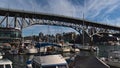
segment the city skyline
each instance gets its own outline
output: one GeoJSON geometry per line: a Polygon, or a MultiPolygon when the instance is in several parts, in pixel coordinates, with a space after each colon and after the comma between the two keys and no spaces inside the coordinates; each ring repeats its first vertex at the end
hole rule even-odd
{"type": "MultiPolygon", "coordinates": [[[[26,0],[1,0],[0,5],[0,7],[4,8],[15,9],[31,11],[45,13],[61,15],[73,17],[83,19],[83,14],[84,12],[84,16],[85,20],[89,20],[94,22],[98,22],[106,24],[108,24],[116,26],[120,26],[119,20],[120,22],[120,16],[119,12],[120,10],[119,8],[120,4],[120,0],[108,0],[110,1],[106,0],[28,0],[30,1],[26,0]]],[[[43,31],[41,32],[48,33],[48,26],[40,25],[40,27],[36,26],[32,26],[27,28],[23,30],[23,34],[24,36],[28,35],[35,34],[39,33],[39,30],[41,33],[40,29],[41,30],[43,31]]],[[[66,32],[66,31],[70,32],[74,31],[73,29],[69,28],[60,27],[56,26],[50,26],[50,31],[54,33],[56,33],[56,31],[61,31],[66,32]]]]}
{"type": "Polygon", "coordinates": [[[23,29],[23,33],[25,33],[25,31],[27,31],[27,35],[22,35],[24,36],[28,36],[37,35],[38,36],[40,32],[44,33],[45,35],[49,34],[47,35],[54,35],[58,33],[62,34],[62,33],[66,32],[64,33],[71,32],[75,32],[77,34],[79,33],[75,30],[71,28],[65,27],[56,26],[46,25],[34,25],[30,27],[28,27],[25,29],[23,29]],[[39,28],[36,30],[34,29],[39,28]],[[31,27],[32,27],[32,28],[31,29],[31,27]]]}

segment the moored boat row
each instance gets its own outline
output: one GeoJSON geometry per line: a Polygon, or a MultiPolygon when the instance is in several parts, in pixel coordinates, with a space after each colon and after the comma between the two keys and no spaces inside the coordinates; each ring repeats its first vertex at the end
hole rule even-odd
{"type": "Polygon", "coordinates": [[[111,51],[110,50],[109,55],[107,58],[103,57],[100,59],[103,61],[107,64],[113,67],[115,67],[120,68],[120,51],[118,50],[113,50],[115,51],[111,51]]]}

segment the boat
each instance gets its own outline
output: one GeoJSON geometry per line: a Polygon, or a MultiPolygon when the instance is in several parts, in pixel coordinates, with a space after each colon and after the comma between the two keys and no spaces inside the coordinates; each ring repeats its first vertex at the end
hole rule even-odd
{"type": "Polygon", "coordinates": [[[0,68],[13,68],[12,63],[13,62],[8,59],[0,59],[0,68]]]}
{"type": "Polygon", "coordinates": [[[13,47],[12,45],[11,50],[9,50],[9,54],[13,54],[14,55],[18,54],[19,51],[18,50],[14,45],[13,47]]]}
{"type": "Polygon", "coordinates": [[[53,55],[39,56],[34,56],[32,63],[32,67],[35,68],[69,68],[67,63],[66,60],[62,57],[63,56],[59,54],[57,55],[53,55]]]}
{"type": "Polygon", "coordinates": [[[120,51],[119,50],[116,50],[109,52],[108,58],[101,57],[103,58],[100,59],[109,65],[113,67],[118,67],[119,68],[120,66],[120,51]]]}
{"type": "Polygon", "coordinates": [[[6,54],[2,51],[0,51],[0,59],[3,59],[3,56],[6,54]]]}
{"type": "Polygon", "coordinates": [[[77,45],[73,44],[69,44],[69,46],[73,47],[71,48],[71,52],[77,53],[75,52],[80,52],[80,49],[75,46],[77,45]]]}
{"type": "Polygon", "coordinates": [[[52,43],[43,42],[41,43],[36,43],[35,47],[37,48],[38,52],[40,52],[42,54],[48,54],[59,53],[60,50],[61,52],[60,48],[62,47],[58,44],[52,43]]]}
{"type": "Polygon", "coordinates": [[[33,54],[38,53],[38,50],[33,46],[35,45],[28,45],[26,49],[27,49],[26,52],[28,54],[33,54]]]}
{"type": "Polygon", "coordinates": [[[71,46],[64,44],[62,45],[60,45],[62,50],[62,52],[70,52],[72,48],[71,47],[71,46]]]}
{"type": "Polygon", "coordinates": [[[64,45],[60,44],[62,52],[64,53],[67,52],[78,52],[81,51],[77,48],[72,46],[74,46],[75,45],[63,44],[64,45]]]}
{"type": "Polygon", "coordinates": [[[8,54],[11,49],[11,45],[8,43],[2,43],[2,46],[0,47],[2,50],[3,52],[4,50],[4,53],[8,54]]]}
{"type": "Polygon", "coordinates": [[[60,53],[58,52],[62,50],[60,48],[62,47],[58,44],[52,43],[42,42],[38,42],[40,43],[36,43],[35,45],[29,45],[27,48],[27,49],[26,53],[29,54],[34,54],[39,53],[43,54],[54,53],[58,53],[56,52],[60,53]]]}
{"type": "Polygon", "coordinates": [[[120,42],[117,42],[114,44],[119,46],[120,44],[120,42]]]}
{"type": "Polygon", "coordinates": [[[12,63],[12,61],[6,58],[4,58],[2,57],[6,54],[2,51],[0,51],[0,68],[13,68],[12,63]]]}
{"type": "Polygon", "coordinates": [[[79,48],[81,51],[99,51],[99,48],[96,46],[84,46],[80,45],[75,47],[79,48]]]}

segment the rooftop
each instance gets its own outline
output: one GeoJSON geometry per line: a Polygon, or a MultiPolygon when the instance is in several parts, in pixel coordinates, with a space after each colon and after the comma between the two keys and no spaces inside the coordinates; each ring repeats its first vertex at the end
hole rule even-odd
{"type": "Polygon", "coordinates": [[[67,64],[67,63],[63,57],[59,54],[60,55],[54,55],[40,56],[35,56],[33,60],[37,63],[42,65],[43,66],[47,66],[48,65],[49,66],[54,65],[58,65],[67,64]]]}

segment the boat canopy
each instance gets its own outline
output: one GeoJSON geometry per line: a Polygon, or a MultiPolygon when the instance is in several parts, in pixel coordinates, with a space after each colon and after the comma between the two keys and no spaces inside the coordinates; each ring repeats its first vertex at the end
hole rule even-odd
{"type": "Polygon", "coordinates": [[[67,63],[63,57],[63,56],[59,54],[57,55],[52,55],[40,56],[36,56],[33,58],[33,62],[35,62],[40,65],[43,66],[55,66],[59,65],[57,66],[62,65],[67,65],[67,63]]]}
{"type": "Polygon", "coordinates": [[[36,43],[35,47],[38,48],[47,46],[51,46],[62,47],[58,44],[52,43],[36,43]]]}

